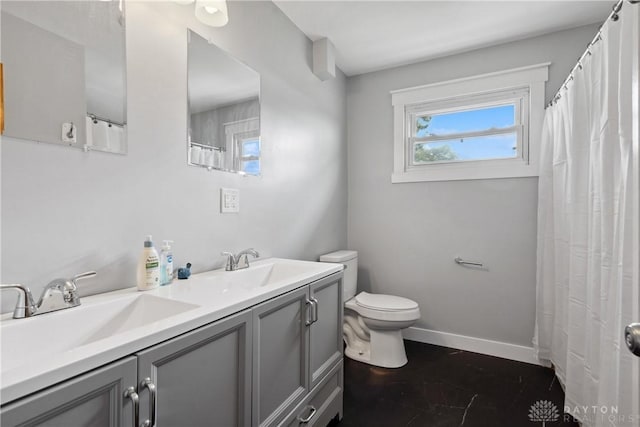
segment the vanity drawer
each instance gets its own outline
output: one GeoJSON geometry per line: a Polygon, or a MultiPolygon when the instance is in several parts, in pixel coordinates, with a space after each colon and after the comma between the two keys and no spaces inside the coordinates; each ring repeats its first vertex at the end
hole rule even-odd
{"type": "Polygon", "coordinates": [[[341,359],[323,381],[316,386],[305,400],[298,405],[292,412],[280,425],[283,427],[303,427],[312,426],[325,427],[338,413],[342,414],[343,374],[343,362],[341,359]]]}

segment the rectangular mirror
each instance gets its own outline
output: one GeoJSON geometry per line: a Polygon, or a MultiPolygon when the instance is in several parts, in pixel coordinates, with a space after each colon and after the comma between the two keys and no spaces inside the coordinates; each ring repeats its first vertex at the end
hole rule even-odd
{"type": "Polygon", "coordinates": [[[102,1],[3,1],[1,5],[1,21],[2,58],[4,66],[4,88],[5,126],[4,135],[33,141],[68,145],[79,148],[117,153],[126,153],[126,92],[125,25],[122,0],[102,1]]]}
{"type": "Polygon", "coordinates": [[[260,77],[258,73],[194,32],[188,30],[188,152],[188,165],[258,176],[261,168],[260,113],[260,77]]]}

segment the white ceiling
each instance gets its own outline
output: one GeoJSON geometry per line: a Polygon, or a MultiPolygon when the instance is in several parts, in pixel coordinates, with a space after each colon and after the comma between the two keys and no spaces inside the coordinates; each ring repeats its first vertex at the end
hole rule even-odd
{"type": "Polygon", "coordinates": [[[349,76],[448,55],[593,23],[601,23],[606,19],[615,1],[456,1],[364,1],[360,0],[340,1],[308,1],[274,0],[275,4],[312,40],[328,37],[336,47],[336,65],[349,76]]]}

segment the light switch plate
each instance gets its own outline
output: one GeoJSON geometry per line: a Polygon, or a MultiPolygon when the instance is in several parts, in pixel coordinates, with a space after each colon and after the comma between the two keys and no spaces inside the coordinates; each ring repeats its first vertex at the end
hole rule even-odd
{"type": "Polygon", "coordinates": [[[238,213],[240,208],[239,189],[221,188],[220,193],[220,207],[221,213],[238,213]]]}

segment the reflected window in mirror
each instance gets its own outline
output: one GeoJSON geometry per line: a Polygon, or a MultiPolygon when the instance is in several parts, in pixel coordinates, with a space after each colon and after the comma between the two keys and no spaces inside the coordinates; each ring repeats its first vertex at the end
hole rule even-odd
{"type": "Polygon", "coordinates": [[[259,135],[253,135],[245,138],[241,140],[239,160],[238,170],[251,175],[259,175],[260,171],[260,142],[259,135]]]}
{"type": "Polygon", "coordinates": [[[2,0],[1,16],[1,34],[5,79],[5,112],[6,126],[4,135],[33,141],[68,145],[79,148],[117,153],[126,153],[126,74],[124,2],[119,0],[103,1],[20,1],[2,0]]]}
{"type": "Polygon", "coordinates": [[[189,108],[187,145],[189,165],[249,175],[260,175],[261,168],[260,155],[261,144],[260,137],[260,77],[258,73],[194,32],[188,29],[188,104],[189,108]]]}

